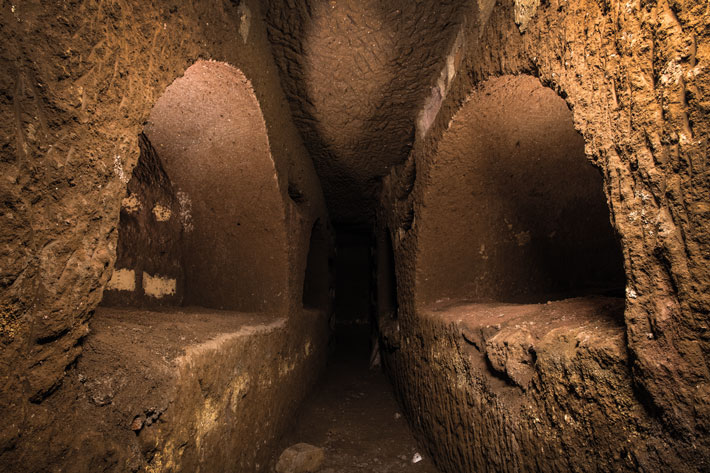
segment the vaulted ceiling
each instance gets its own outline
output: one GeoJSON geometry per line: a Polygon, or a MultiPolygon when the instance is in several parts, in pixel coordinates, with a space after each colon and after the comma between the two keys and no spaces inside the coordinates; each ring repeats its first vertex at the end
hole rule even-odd
{"type": "Polygon", "coordinates": [[[381,178],[394,165],[405,159],[413,143],[416,117],[440,72],[455,36],[465,0],[317,0],[298,2],[291,0],[269,0],[266,11],[270,38],[285,90],[290,102],[295,121],[313,158],[333,221],[337,224],[366,225],[372,221],[381,178]]]}

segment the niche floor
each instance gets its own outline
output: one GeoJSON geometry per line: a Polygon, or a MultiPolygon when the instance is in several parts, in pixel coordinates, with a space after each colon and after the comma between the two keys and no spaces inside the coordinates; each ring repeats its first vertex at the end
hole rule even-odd
{"type": "Polygon", "coordinates": [[[301,406],[294,420],[294,424],[281,441],[281,447],[272,462],[272,468],[282,450],[300,441],[324,448],[326,458],[320,473],[393,473],[397,472],[438,473],[425,451],[418,446],[396,401],[390,384],[380,369],[369,370],[369,331],[367,327],[350,325],[338,329],[334,338],[336,348],[328,363],[324,376],[301,406]],[[424,458],[416,463],[411,462],[417,452],[424,458]]]}

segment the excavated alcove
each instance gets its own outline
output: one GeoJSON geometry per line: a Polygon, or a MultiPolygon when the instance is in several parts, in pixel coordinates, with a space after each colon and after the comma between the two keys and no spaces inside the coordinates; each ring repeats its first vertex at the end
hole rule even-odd
{"type": "MultiPolygon", "coordinates": [[[[400,292],[400,315],[395,324],[379,317],[384,364],[413,427],[444,471],[600,471],[680,470],[683,461],[673,456],[667,428],[658,421],[668,415],[656,409],[633,366],[635,362],[629,339],[636,321],[628,313],[638,295],[631,285],[630,263],[641,253],[624,238],[623,254],[617,231],[628,222],[644,221],[645,207],[619,216],[618,205],[630,197],[617,191],[626,164],[604,162],[590,151],[600,140],[593,125],[580,119],[579,108],[587,103],[547,78],[532,76],[523,64],[518,75],[507,75],[495,55],[493,73],[484,69],[472,89],[462,87],[442,108],[427,139],[419,143],[406,163],[393,171],[385,182],[379,226],[393,228],[400,292]]],[[[502,15],[497,20],[512,30],[513,45],[518,26],[502,15]]],[[[642,340],[654,340],[655,334],[649,329],[642,340]]],[[[484,43],[480,55],[493,54],[484,43]]],[[[653,237],[658,230],[649,227],[647,234],[653,237]]],[[[681,446],[683,457],[693,453],[681,446]]],[[[640,197],[650,202],[650,193],[640,197]]]]}
{"type": "Polygon", "coordinates": [[[624,276],[620,245],[611,227],[601,174],[586,160],[583,137],[574,129],[571,113],[563,100],[533,77],[521,75],[489,79],[470,96],[450,123],[429,173],[429,182],[422,198],[423,204],[416,216],[419,233],[416,292],[418,303],[424,305],[449,300],[517,302],[534,303],[593,294],[623,296],[624,276]]]}
{"type": "MultiPolygon", "coordinates": [[[[228,65],[215,62],[200,61],[191,67],[165,91],[154,107],[141,139],[143,152],[123,203],[116,277],[109,285],[108,302],[118,297],[113,292],[126,292],[129,299],[133,290],[145,292],[148,280],[158,287],[151,298],[175,297],[186,305],[252,311],[285,308],[288,271],[284,208],[269,147],[264,121],[250,85],[242,73],[228,65]],[[134,259],[166,257],[166,248],[141,247],[129,240],[141,236],[147,245],[164,232],[163,227],[177,223],[180,228],[173,228],[173,239],[181,239],[179,260],[184,276],[184,293],[178,293],[176,279],[168,277],[169,269],[153,275],[132,266],[134,259]],[[157,182],[165,183],[164,202],[140,202],[141,196],[130,188],[150,185],[151,178],[144,178],[143,161],[152,161],[157,182]],[[131,214],[138,213],[151,227],[143,227],[146,235],[134,235],[130,228],[131,214]],[[118,278],[128,278],[135,274],[135,284],[122,283],[118,278]]],[[[144,193],[155,192],[147,188],[144,193]]]]}
{"type": "Polygon", "coordinates": [[[146,128],[146,134],[158,152],[176,188],[181,205],[180,215],[185,233],[185,249],[183,254],[186,278],[185,304],[246,310],[263,310],[283,307],[287,298],[286,292],[281,289],[287,286],[287,261],[284,204],[280,194],[273,161],[270,154],[265,125],[251,87],[240,72],[226,65],[202,61],[193,66],[169,87],[155,105],[146,128]]]}
{"type": "Polygon", "coordinates": [[[373,281],[376,297],[375,296],[377,320],[393,320],[397,319],[399,306],[397,286],[395,256],[389,229],[386,228],[378,234],[376,249],[376,266],[373,281]]]}
{"type": "Polygon", "coordinates": [[[333,278],[334,264],[333,257],[330,253],[327,239],[324,232],[323,225],[320,221],[316,221],[312,228],[310,237],[306,268],[303,285],[302,302],[304,308],[327,310],[331,303],[331,291],[333,284],[333,278]]]}

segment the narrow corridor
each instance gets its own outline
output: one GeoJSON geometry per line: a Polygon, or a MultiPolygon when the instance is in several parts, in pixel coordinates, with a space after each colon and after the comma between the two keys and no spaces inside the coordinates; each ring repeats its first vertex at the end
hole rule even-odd
{"type": "MultiPolygon", "coordinates": [[[[325,449],[325,458],[320,473],[393,473],[397,472],[438,473],[425,451],[418,446],[394,397],[391,385],[379,368],[369,369],[369,330],[366,325],[339,325],[334,336],[335,350],[329,360],[325,373],[296,415],[292,426],[281,441],[279,453],[293,444],[304,442],[325,449]],[[422,460],[413,463],[416,454],[421,455],[422,460]]],[[[276,465],[277,456],[271,466],[276,465]]]]}

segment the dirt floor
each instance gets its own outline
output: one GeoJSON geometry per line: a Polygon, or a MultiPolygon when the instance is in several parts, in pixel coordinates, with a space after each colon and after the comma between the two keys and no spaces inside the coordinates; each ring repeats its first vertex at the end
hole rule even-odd
{"type": "Polygon", "coordinates": [[[369,370],[370,343],[368,326],[360,325],[342,325],[337,328],[334,338],[335,350],[329,361],[324,375],[311,394],[304,402],[294,420],[294,424],[281,441],[281,447],[272,463],[272,468],[282,450],[301,441],[325,449],[325,461],[319,472],[324,473],[393,473],[398,472],[439,473],[423,449],[418,446],[396,401],[390,384],[380,368],[369,370]],[[413,457],[418,453],[423,457],[421,461],[413,463],[413,457]]]}

